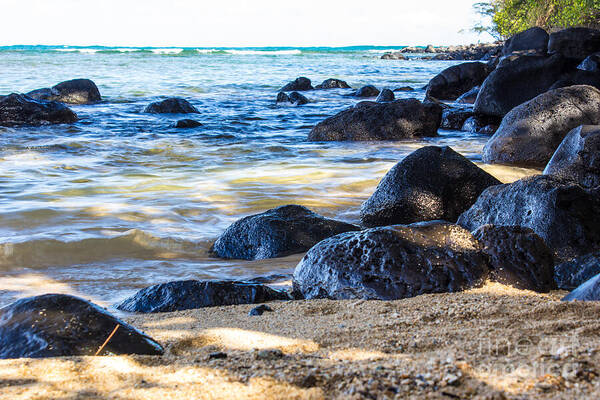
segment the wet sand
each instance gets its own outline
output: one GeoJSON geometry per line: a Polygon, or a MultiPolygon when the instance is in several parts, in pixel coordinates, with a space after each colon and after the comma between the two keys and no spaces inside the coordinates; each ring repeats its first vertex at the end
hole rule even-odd
{"type": "Polygon", "coordinates": [[[530,399],[599,398],[600,303],[565,303],[558,301],[565,292],[542,294],[515,289],[495,283],[488,283],[484,287],[454,294],[426,295],[395,301],[341,301],[319,300],[270,303],[274,311],[258,316],[248,316],[251,305],[220,307],[161,314],[131,316],[126,319],[164,344],[167,352],[163,357],[138,356],[83,357],[45,359],[0,360],[0,399],[9,399],[297,399],[346,398],[530,399]],[[210,353],[225,352],[227,359],[210,359],[210,353]],[[266,350],[279,349],[281,353],[266,350]]]}

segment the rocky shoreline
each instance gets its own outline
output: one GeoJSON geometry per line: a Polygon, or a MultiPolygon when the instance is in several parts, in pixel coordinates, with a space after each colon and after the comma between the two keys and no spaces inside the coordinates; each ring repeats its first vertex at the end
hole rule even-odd
{"type": "MultiPolygon", "coordinates": [[[[309,78],[301,77],[284,86],[277,95],[277,103],[308,104],[311,100],[302,94],[317,90],[340,89],[340,95],[367,99],[315,125],[306,139],[314,142],[395,140],[436,137],[440,127],[491,135],[483,151],[483,161],[544,169],[542,174],[504,184],[449,147],[425,146],[392,167],[362,207],[360,220],[353,224],[326,218],[300,205],[287,205],[235,221],[215,242],[211,250],[216,258],[257,260],[307,252],[291,276],[291,290],[283,292],[257,282],[184,281],[163,283],[144,289],[115,307],[122,310],[141,313],[182,312],[165,318],[182,318],[214,312],[197,309],[230,306],[222,312],[239,312],[241,305],[285,301],[251,311],[251,318],[271,315],[272,309],[292,310],[317,304],[317,313],[327,314],[327,308],[344,307],[335,302],[374,300],[423,304],[441,295],[447,307],[456,310],[461,301],[473,303],[472,317],[466,318],[476,329],[483,306],[498,309],[506,297],[486,295],[485,287],[511,293],[513,303],[525,298],[537,307],[516,306],[523,315],[545,307],[566,316],[569,333],[583,328],[584,317],[569,315],[569,310],[596,312],[595,305],[560,305],[558,289],[571,291],[563,300],[600,300],[600,199],[600,166],[596,157],[600,135],[600,71],[596,62],[600,49],[600,31],[578,28],[552,33],[534,27],[500,44],[425,50],[479,61],[459,64],[443,70],[428,83],[425,99],[395,99],[394,90],[367,85],[354,91],[345,81],[331,78],[314,88],[309,78]]],[[[90,302],[69,295],[47,295],[24,299],[0,309],[0,359],[112,355],[168,355],[150,362],[160,365],[171,357],[187,366],[189,353],[208,345],[192,336],[186,338],[191,344],[184,350],[181,340],[159,344],[161,331],[150,337],[90,302]]],[[[23,94],[0,95],[0,126],[18,126],[74,123],[78,117],[66,104],[90,104],[103,101],[97,87],[91,80],[78,79],[23,94]]],[[[462,379],[468,369],[454,363],[444,371],[450,378],[406,374],[384,387],[373,381],[374,389],[329,388],[327,379],[316,377],[309,383],[293,384],[294,396],[316,398],[327,394],[367,396],[364,391],[380,394],[440,394],[440,388],[451,386],[451,398],[489,393],[489,385],[475,390],[462,379]]],[[[567,377],[553,370],[520,392],[544,394],[598,392],[598,371],[586,366],[583,372],[567,377]]],[[[148,105],[142,112],[186,115],[201,113],[186,99],[171,97],[148,105]]],[[[274,345],[256,353],[257,360],[283,360],[283,350],[274,345]]],[[[405,346],[396,342],[377,350],[405,361],[405,346]]],[[[177,127],[192,129],[201,127],[201,122],[187,118],[178,122],[177,127]]],[[[369,340],[356,342],[351,337],[339,346],[369,347],[369,340]]],[[[318,348],[327,342],[322,336],[309,357],[323,357],[318,348]]],[[[383,338],[391,341],[395,334],[379,322],[383,338]]],[[[383,303],[365,305],[365,312],[375,312],[383,303]]],[[[514,310],[498,312],[503,318],[519,316],[514,310]]],[[[144,326],[154,318],[131,317],[144,326]]],[[[209,355],[205,362],[229,357],[209,355]]],[[[451,323],[439,315],[440,325],[451,323]]],[[[266,332],[281,332],[270,325],[266,332]]],[[[456,340],[455,332],[444,336],[456,340]]],[[[559,338],[559,330],[549,330],[559,338]]]]}

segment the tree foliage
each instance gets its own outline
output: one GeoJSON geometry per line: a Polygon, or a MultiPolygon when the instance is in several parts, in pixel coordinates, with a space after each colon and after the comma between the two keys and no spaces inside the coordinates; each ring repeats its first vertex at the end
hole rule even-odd
{"type": "Polygon", "coordinates": [[[472,29],[480,33],[487,32],[497,38],[506,38],[534,26],[539,26],[549,31],[554,31],[575,26],[600,27],[600,0],[490,0],[474,4],[475,11],[487,19],[491,24],[480,23],[472,29]]]}

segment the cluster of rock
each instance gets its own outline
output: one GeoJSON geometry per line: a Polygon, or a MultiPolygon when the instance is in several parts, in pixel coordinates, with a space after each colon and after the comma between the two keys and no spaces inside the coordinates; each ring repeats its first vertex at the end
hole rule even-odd
{"type": "Polygon", "coordinates": [[[435,47],[431,45],[424,47],[406,47],[398,51],[392,52],[386,52],[380,59],[399,60],[404,60],[408,59],[405,54],[411,53],[418,54],[417,58],[421,59],[444,60],[489,60],[497,57],[503,47],[502,43],[497,42],[489,44],[477,44],[453,46],[445,46],[435,47]]]}

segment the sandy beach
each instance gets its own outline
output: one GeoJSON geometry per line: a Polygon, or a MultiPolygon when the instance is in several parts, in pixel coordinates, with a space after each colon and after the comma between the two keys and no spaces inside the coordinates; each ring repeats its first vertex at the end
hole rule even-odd
{"type": "Polygon", "coordinates": [[[344,301],[316,300],[270,303],[272,311],[259,316],[248,316],[251,305],[208,308],[171,313],[132,316],[125,319],[166,345],[166,353],[163,357],[145,356],[78,357],[39,359],[0,360],[0,398],[5,399],[224,399],[285,399],[360,398],[511,399],[596,398],[600,393],[597,378],[600,305],[593,303],[567,303],[558,301],[565,292],[542,294],[515,289],[495,283],[487,283],[484,287],[459,293],[420,296],[396,301],[344,301]]]}

